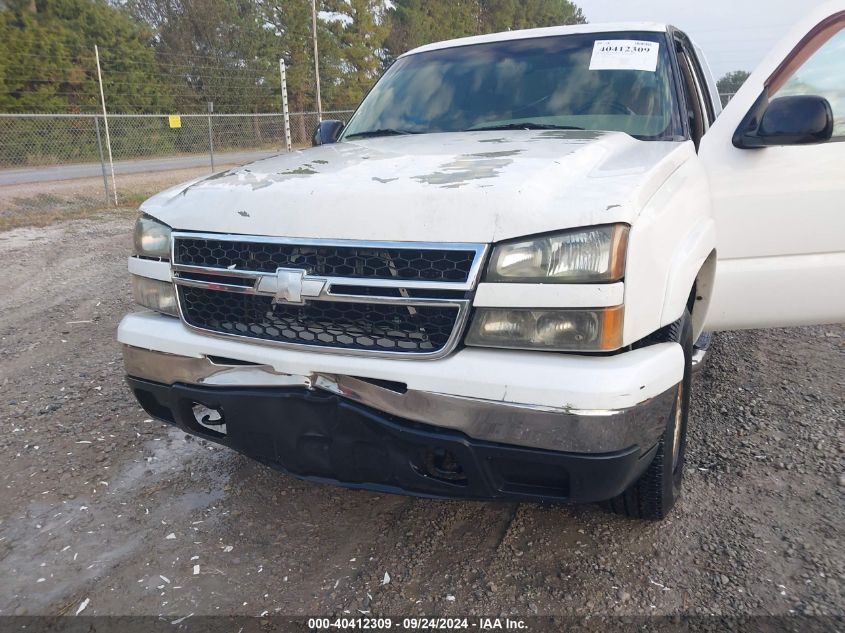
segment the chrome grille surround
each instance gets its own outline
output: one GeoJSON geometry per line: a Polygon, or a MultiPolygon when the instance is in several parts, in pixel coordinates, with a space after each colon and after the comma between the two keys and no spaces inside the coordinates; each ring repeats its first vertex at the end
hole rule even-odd
{"type": "MultiPolygon", "coordinates": [[[[174,231],[171,246],[171,274],[177,293],[180,316],[189,328],[212,335],[289,348],[339,354],[389,358],[422,359],[436,359],[448,355],[458,345],[469,315],[472,292],[476,287],[487,252],[487,246],[482,244],[303,239],[259,236],[197,233],[174,231]],[[356,304],[364,310],[369,306],[400,306],[408,309],[411,315],[415,314],[414,308],[452,308],[455,313],[455,320],[447,341],[437,349],[421,351],[396,351],[376,345],[367,349],[331,346],[318,341],[307,343],[272,339],[234,332],[230,326],[225,329],[196,326],[186,308],[182,288],[196,288],[243,295],[257,295],[254,299],[274,297],[273,303],[286,307],[307,306],[313,302],[344,302],[356,304]],[[239,248],[252,244],[266,244],[308,248],[363,249],[370,258],[373,252],[413,251],[419,260],[431,251],[433,257],[441,257],[444,252],[472,252],[472,262],[464,280],[450,281],[398,278],[391,279],[349,276],[323,276],[304,269],[280,268],[273,272],[206,266],[186,265],[178,260],[177,242],[181,239],[231,242],[239,248]],[[288,273],[294,273],[302,296],[286,294],[279,289],[279,279],[285,280],[288,273]]],[[[419,339],[419,332],[408,332],[410,338],[419,339]]],[[[420,315],[431,311],[417,310],[420,315]]]]}

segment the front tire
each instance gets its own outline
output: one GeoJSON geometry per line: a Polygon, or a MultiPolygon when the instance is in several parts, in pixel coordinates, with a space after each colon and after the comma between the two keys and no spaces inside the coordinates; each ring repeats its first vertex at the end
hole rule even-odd
{"type": "Polygon", "coordinates": [[[685,362],[683,380],[676,386],[676,397],[665,431],[658,442],[656,454],[645,473],[627,489],[608,502],[609,509],[615,513],[634,518],[659,521],[667,516],[681,495],[688,419],[689,414],[693,348],[691,315],[687,309],[681,319],[666,327],[653,340],[660,342],[678,342],[683,350],[685,362]]]}

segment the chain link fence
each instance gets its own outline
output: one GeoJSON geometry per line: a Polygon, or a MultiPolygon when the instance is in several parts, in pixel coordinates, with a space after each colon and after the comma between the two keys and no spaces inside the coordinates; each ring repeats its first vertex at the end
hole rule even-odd
{"type": "MultiPolygon", "coordinates": [[[[128,115],[111,113],[108,117],[109,136],[115,176],[111,177],[105,124],[101,114],[0,114],[0,230],[48,222],[58,219],[82,217],[116,204],[131,207],[156,192],[196,176],[286,151],[284,116],[279,113],[239,114],[128,115]]],[[[319,119],[316,112],[289,113],[292,148],[308,147],[319,119]]],[[[323,112],[323,118],[349,120],[352,110],[323,112]]]]}
{"type": "MultiPolygon", "coordinates": [[[[214,153],[241,152],[252,150],[282,151],[286,146],[284,119],[279,113],[253,113],[247,114],[133,115],[115,114],[108,117],[112,156],[115,161],[193,155],[207,155],[210,163],[214,153]]],[[[99,115],[81,114],[44,115],[28,114],[0,114],[0,168],[20,168],[108,161],[103,117],[99,115]]],[[[314,112],[290,113],[291,144],[295,147],[309,147],[312,134],[318,122],[318,115],[314,112]]],[[[352,110],[324,112],[323,117],[348,121],[352,110]]]]}
{"type": "MultiPolygon", "coordinates": [[[[254,151],[282,151],[286,146],[283,115],[277,113],[254,113],[250,114],[190,114],[174,116],[113,114],[108,116],[112,155],[114,161],[194,155],[208,155],[210,164],[215,153],[254,151]]],[[[0,114],[0,168],[18,168],[98,162],[106,162],[108,157],[103,116],[88,114],[0,114]]],[[[317,112],[290,113],[291,144],[298,148],[309,146],[312,134],[318,122],[317,112]]],[[[353,110],[323,112],[323,117],[348,121],[353,110]]],[[[721,94],[722,104],[726,104],[734,94],[721,94]]]]}

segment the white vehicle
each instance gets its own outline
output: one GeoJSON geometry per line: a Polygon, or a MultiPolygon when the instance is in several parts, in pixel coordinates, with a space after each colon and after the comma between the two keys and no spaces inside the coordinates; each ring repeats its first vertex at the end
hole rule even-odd
{"type": "Polygon", "coordinates": [[[616,512],[652,520],[666,516],[680,494],[692,367],[704,351],[705,331],[845,321],[845,112],[839,111],[845,92],[845,3],[839,1],[807,16],[763,62],[723,111],[707,63],[683,31],[652,23],[569,26],[504,33],[431,44],[406,53],[388,69],[347,124],[326,120],[317,128],[314,148],[277,156],[167,190],[142,204],[129,266],[136,300],[147,310],[127,315],[118,328],[130,386],[147,413],[299,477],[353,487],[436,497],[607,501],[616,512]]]}

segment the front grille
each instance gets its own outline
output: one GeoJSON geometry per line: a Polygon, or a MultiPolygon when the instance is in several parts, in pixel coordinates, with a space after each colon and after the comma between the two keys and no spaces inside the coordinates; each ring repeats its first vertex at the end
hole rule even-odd
{"type": "Polygon", "coordinates": [[[459,315],[458,306],[420,306],[330,301],[314,301],[303,305],[273,304],[270,296],[225,292],[184,286],[180,286],[178,292],[184,318],[189,325],[217,333],[242,336],[276,342],[328,347],[347,350],[431,354],[441,351],[449,341],[459,315]]]}
{"type": "Polygon", "coordinates": [[[486,249],[483,245],[398,242],[340,242],[247,236],[219,236],[215,234],[175,233],[172,264],[182,318],[191,327],[217,334],[244,337],[275,344],[305,346],[352,354],[378,354],[437,359],[449,353],[458,342],[460,331],[467,318],[474,287],[486,249]],[[286,300],[292,297],[301,297],[302,304],[286,300]]]}
{"type": "Polygon", "coordinates": [[[301,268],[311,275],[368,279],[394,279],[418,281],[464,282],[468,280],[476,254],[473,250],[424,249],[416,248],[362,248],[351,246],[319,245],[303,245],[274,242],[258,242],[179,237],[175,243],[175,264],[259,272],[275,272],[277,268],[301,268]]]}

